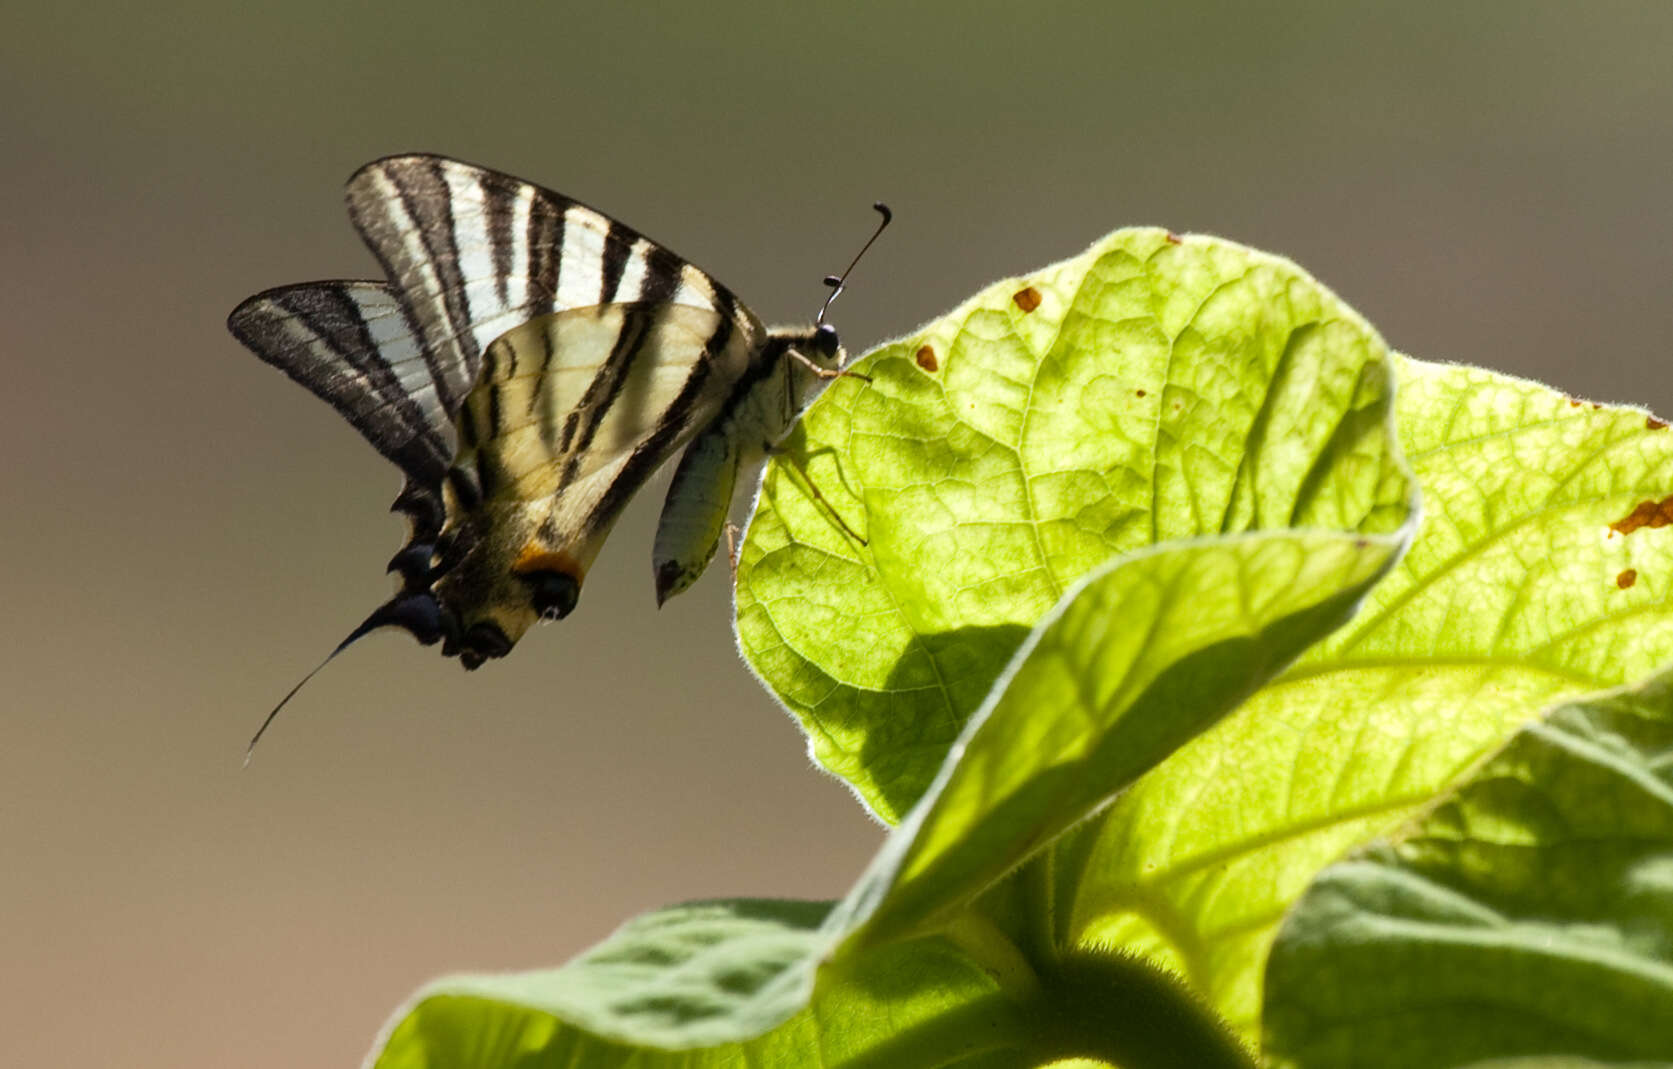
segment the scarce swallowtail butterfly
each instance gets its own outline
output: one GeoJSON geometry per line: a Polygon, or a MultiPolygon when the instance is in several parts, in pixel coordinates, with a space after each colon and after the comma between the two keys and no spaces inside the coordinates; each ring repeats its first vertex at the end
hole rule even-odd
{"type": "MultiPolygon", "coordinates": [[[[587,571],[627,501],[665,461],[684,448],[661,514],[652,557],[658,604],[693,584],[716,552],[739,475],[787,434],[822,380],[841,375],[845,352],[824,316],[844,280],[827,277],[831,291],[813,327],[770,329],[712,276],[619,222],[558,193],[486,168],[433,155],[403,155],[372,162],[349,179],[346,198],[353,223],[383,268],[386,279],[305,282],[271,289],[245,300],[229,315],[228,328],[249,349],[337,409],[406,479],[393,507],[409,518],[409,536],[389,564],[399,589],[336,647],[327,661],[376,628],[399,627],[471,669],[508,653],[536,620],[563,618],[574,609],[587,571]]],[[[261,731],[309,677],[310,672],[270,714],[261,731]]]]}

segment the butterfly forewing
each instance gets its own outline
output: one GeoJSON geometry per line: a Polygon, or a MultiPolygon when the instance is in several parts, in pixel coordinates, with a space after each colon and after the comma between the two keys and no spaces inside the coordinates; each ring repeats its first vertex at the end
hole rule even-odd
{"type": "Polygon", "coordinates": [[[451,366],[471,367],[493,339],[535,316],[610,303],[669,302],[716,311],[727,319],[754,320],[733,295],[703,272],[624,225],[560,194],[506,175],[455,160],[421,155],[391,157],[366,166],[351,179],[347,192],[352,218],[398,291],[427,350],[451,356],[451,366]]]}

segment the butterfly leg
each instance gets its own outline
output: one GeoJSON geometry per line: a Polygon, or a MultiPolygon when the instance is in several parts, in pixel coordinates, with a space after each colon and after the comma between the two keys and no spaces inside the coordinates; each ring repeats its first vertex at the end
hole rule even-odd
{"type": "Polygon", "coordinates": [[[725,535],[727,543],[732,585],[736,588],[738,572],[741,530],[739,526],[729,520],[725,523],[725,535]]]}
{"type": "Polygon", "coordinates": [[[846,368],[832,369],[823,367],[796,350],[791,349],[788,354],[802,363],[818,377],[829,380],[844,377],[853,377],[869,383],[873,381],[870,376],[846,368]]]}

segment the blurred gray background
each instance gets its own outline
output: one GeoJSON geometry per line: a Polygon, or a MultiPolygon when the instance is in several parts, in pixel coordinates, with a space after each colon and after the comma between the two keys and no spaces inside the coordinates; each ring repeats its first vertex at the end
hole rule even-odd
{"type": "Polygon", "coordinates": [[[225,315],[244,295],[277,283],[374,271],[342,211],[341,183],[363,161],[402,150],[444,151],[532,178],[607,210],[709,268],[769,320],[806,319],[872,223],[871,200],[890,201],[898,217],[833,314],[854,350],[909,330],[993,279],[1060,259],[1126,223],[1217,233],[1294,257],[1369,317],[1399,349],[1537,376],[1577,395],[1671,408],[1673,5],[1645,3],[1135,5],[1088,3],[574,5],[106,3],[12,5],[0,19],[0,353],[5,371],[0,484],[0,1062],[7,1065],[354,1066],[395,1003],[434,973],[559,963],[634,913],[693,896],[839,896],[882,835],[840,785],[808,767],[799,733],[735,657],[724,567],[658,613],[648,557],[660,484],[621,523],[569,621],[531,633],[513,657],[472,675],[399,637],[372,638],[313,681],[241,772],[243,744],[269,706],[388,590],[380,571],[403,528],[384,512],[399,479],[334,413],[243,351],[222,329],[225,315]]]}

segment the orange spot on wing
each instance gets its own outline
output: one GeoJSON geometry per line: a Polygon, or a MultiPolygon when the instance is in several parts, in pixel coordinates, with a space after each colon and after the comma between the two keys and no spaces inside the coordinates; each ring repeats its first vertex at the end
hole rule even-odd
{"type": "Polygon", "coordinates": [[[1616,579],[1617,586],[1622,589],[1627,589],[1634,585],[1638,574],[1636,570],[1629,568],[1619,573],[1616,579]]]}
{"type": "Polygon", "coordinates": [[[1038,308],[1042,300],[1042,296],[1036,288],[1030,286],[1019,291],[1013,295],[1013,301],[1022,312],[1026,314],[1031,312],[1038,308]]]}
{"type": "Polygon", "coordinates": [[[933,373],[938,370],[938,362],[934,349],[926,343],[916,351],[915,358],[916,364],[925,371],[933,373]]]}
{"type": "Polygon", "coordinates": [[[1165,234],[1166,240],[1171,244],[1177,245],[1182,244],[1182,239],[1176,234],[1170,231],[1165,234]]]}
{"type": "Polygon", "coordinates": [[[1653,416],[1647,416],[1646,421],[1646,427],[1650,430],[1659,430],[1668,428],[1668,423],[1653,416]]]}
{"type": "Polygon", "coordinates": [[[551,551],[531,541],[522,549],[511,567],[512,574],[525,575],[546,571],[556,572],[570,576],[579,582],[585,574],[577,560],[568,553],[551,551]]]}

